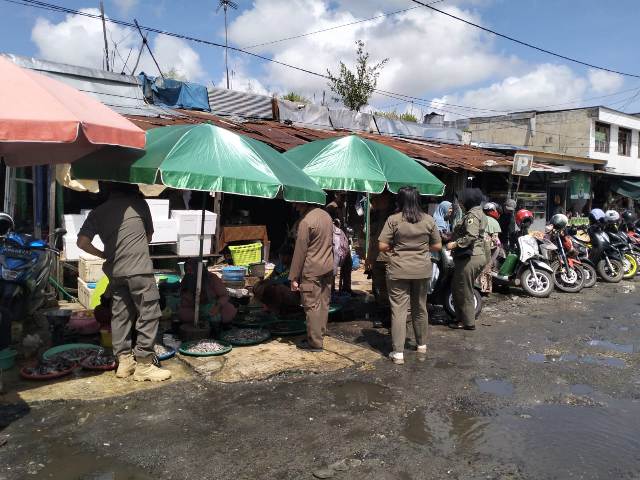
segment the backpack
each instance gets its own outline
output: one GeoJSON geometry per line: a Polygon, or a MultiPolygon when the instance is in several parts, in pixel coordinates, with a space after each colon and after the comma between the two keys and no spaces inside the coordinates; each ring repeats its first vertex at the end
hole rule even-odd
{"type": "Polygon", "coordinates": [[[343,230],[338,227],[334,225],[333,228],[333,245],[334,261],[334,265],[342,266],[348,255],[350,250],[348,240],[343,230]]]}

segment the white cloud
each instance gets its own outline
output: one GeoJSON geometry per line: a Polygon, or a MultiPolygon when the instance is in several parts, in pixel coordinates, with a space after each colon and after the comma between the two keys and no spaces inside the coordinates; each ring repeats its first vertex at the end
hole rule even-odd
{"type": "MultiPolygon", "coordinates": [[[[517,59],[494,52],[491,38],[478,30],[426,9],[416,9],[405,13],[290,41],[259,47],[253,50],[282,62],[303,67],[325,75],[327,68],[337,71],[340,60],[352,65],[355,55],[355,40],[364,40],[373,62],[389,58],[378,85],[380,89],[418,96],[426,92],[469,86],[519,68],[517,59]]],[[[408,6],[404,1],[384,1],[344,0],[335,8],[329,8],[336,3],[325,0],[255,0],[253,6],[234,19],[230,26],[230,40],[235,45],[247,46],[343,24],[371,16],[378,13],[408,6]]],[[[263,83],[284,89],[291,89],[308,95],[329,90],[324,79],[273,64],[263,64],[263,83]]],[[[457,15],[477,21],[477,16],[458,7],[443,4],[442,8],[457,15]]],[[[388,103],[388,99],[377,97],[376,101],[388,103]]]]}
{"type": "Polygon", "coordinates": [[[589,69],[588,76],[591,88],[595,93],[602,94],[609,94],[614,92],[620,90],[624,83],[624,79],[621,75],[601,70],[589,69]]]}
{"type": "MultiPolygon", "coordinates": [[[[69,15],[57,24],[43,18],[38,18],[31,32],[31,38],[38,48],[38,56],[48,60],[93,68],[104,68],[104,43],[101,22],[93,18],[69,15]]],[[[189,80],[200,80],[204,73],[199,56],[185,40],[159,35],[151,40],[151,47],[163,71],[175,70],[189,80]]],[[[132,69],[140,44],[140,39],[136,33],[118,25],[108,24],[107,28],[110,47],[110,56],[115,71],[121,71],[128,52],[132,51],[127,67],[132,69]],[[114,52],[114,42],[117,42],[119,55],[114,52]]],[[[143,71],[152,75],[157,75],[157,69],[146,50],[141,58],[137,73],[143,71]]],[[[93,14],[100,14],[97,9],[89,8],[81,11],[93,14]]]]}
{"type": "Polygon", "coordinates": [[[480,109],[488,109],[508,112],[531,109],[540,109],[545,107],[570,108],[577,105],[576,99],[582,98],[588,87],[588,82],[585,78],[577,76],[568,66],[548,64],[543,64],[520,76],[510,76],[487,87],[467,91],[461,94],[448,95],[435,100],[449,104],[448,106],[433,102],[434,109],[444,111],[448,118],[458,118],[468,116],[491,115],[490,111],[466,111],[450,106],[452,104],[474,107],[480,109]]]}
{"type": "Polygon", "coordinates": [[[114,2],[118,8],[121,12],[121,13],[126,14],[128,13],[138,5],[139,1],[140,0],[114,0],[114,2]]]}

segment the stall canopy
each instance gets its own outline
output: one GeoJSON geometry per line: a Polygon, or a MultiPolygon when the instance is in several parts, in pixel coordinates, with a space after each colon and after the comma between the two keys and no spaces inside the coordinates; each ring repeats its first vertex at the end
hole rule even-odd
{"type": "Polygon", "coordinates": [[[612,186],[612,190],[617,193],[623,196],[631,198],[635,200],[640,201],[640,180],[633,181],[631,180],[617,180],[612,186]]]}
{"type": "Polygon", "coordinates": [[[395,149],[377,142],[354,135],[344,137],[319,140],[294,148],[285,153],[286,157],[299,167],[321,187],[328,190],[380,193],[386,188],[395,194],[402,186],[413,186],[423,195],[432,195],[439,196],[444,193],[445,185],[425,168],[411,158],[395,149]]]}
{"type": "Polygon", "coordinates": [[[90,96],[51,78],[20,67],[0,55],[0,154],[8,166],[19,166],[68,163],[107,145],[143,149],[145,144],[145,133],[126,119],[90,96]]]}

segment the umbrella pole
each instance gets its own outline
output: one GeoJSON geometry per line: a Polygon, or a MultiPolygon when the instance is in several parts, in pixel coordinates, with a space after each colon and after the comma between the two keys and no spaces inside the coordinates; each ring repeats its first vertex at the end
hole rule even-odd
{"type": "Polygon", "coordinates": [[[203,192],[202,208],[201,227],[198,263],[195,302],[194,315],[194,326],[197,327],[199,318],[200,308],[200,303],[202,284],[204,245],[205,219],[206,203],[207,196],[205,192],[203,192]]]}
{"type": "Polygon", "coordinates": [[[368,257],[369,252],[370,234],[370,193],[366,193],[366,201],[365,224],[365,228],[366,232],[365,237],[365,262],[368,257]]]}

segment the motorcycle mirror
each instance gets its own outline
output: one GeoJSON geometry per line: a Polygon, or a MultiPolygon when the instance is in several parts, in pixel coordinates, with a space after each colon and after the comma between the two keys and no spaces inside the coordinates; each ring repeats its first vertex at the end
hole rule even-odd
{"type": "Polygon", "coordinates": [[[14,229],[14,222],[11,216],[5,213],[1,212],[0,215],[0,236],[4,236],[12,230],[14,229]]]}

